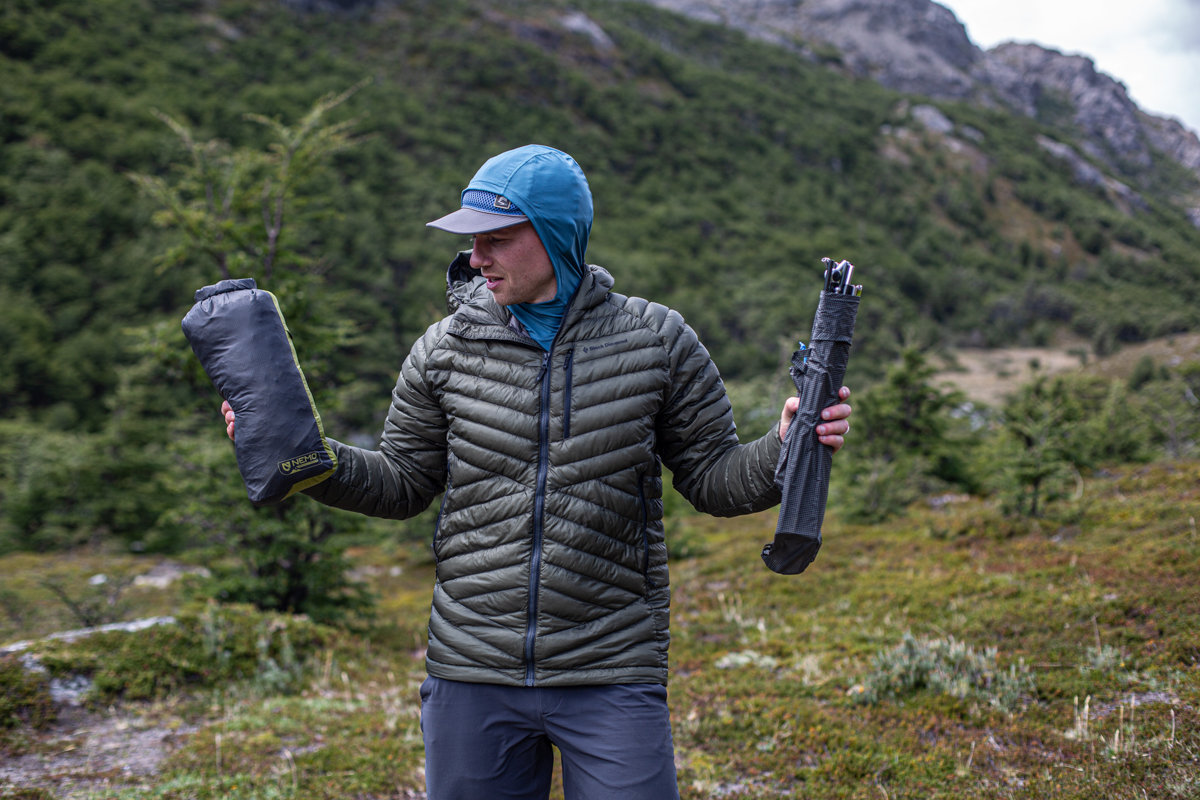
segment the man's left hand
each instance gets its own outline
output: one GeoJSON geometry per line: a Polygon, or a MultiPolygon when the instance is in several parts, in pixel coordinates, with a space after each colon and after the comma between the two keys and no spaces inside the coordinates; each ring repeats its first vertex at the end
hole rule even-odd
{"type": "MultiPolygon", "coordinates": [[[[822,422],[816,426],[816,432],[821,443],[831,447],[835,453],[843,446],[845,436],[850,428],[848,419],[853,409],[845,402],[851,394],[847,387],[842,387],[839,392],[839,398],[843,402],[826,408],[821,413],[822,422]]],[[[799,398],[791,397],[786,401],[782,412],[779,433],[781,440],[785,438],[788,429],[798,409],[799,398]]]]}

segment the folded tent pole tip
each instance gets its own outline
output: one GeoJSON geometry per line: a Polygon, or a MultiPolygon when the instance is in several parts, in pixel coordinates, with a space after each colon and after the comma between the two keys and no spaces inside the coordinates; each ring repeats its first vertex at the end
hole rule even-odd
{"type": "Polygon", "coordinates": [[[840,294],[848,296],[861,296],[862,285],[856,285],[852,283],[853,272],[855,268],[853,264],[844,260],[833,265],[832,259],[825,258],[821,260],[828,268],[824,273],[824,292],[829,293],[840,294]]]}

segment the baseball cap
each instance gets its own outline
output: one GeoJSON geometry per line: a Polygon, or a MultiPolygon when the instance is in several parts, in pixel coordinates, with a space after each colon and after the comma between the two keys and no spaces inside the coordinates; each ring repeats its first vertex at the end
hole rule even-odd
{"type": "Polygon", "coordinates": [[[462,208],[425,225],[430,227],[452,233],[470,235],[488,232],[530,221],[529,219],[517,206],[504,196],[493,192],[475,189],[467,189],[462,196],[462,208]]]}

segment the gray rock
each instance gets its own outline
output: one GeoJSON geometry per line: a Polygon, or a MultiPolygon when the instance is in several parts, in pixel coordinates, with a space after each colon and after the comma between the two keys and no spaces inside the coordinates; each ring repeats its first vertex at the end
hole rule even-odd
{"type": "Polygon", "coordinates": [[[1039,146],[1051,154],[1069,164],[1074,174],[1076,181],[1083,185],[1104,188],[1117,206],[1129,214],[1133,208],[1144,211],[1148,210],[1148,206],[1140,195],[1125,184],[1106,175],[1099,169],[1079,155],[1075,149],[1063,143],[1055,141],[1045,136],[1040,135],[1035,138],[1039,146]]]}
{"type": "Polygon", "coordinates": [[[1086,186],[1104,186],[1105,174],[1085,160],[1069,145],[1055,141],[1047,137],[1039,135],[1036,140],[1040,147],[1071,166],[1077,181],[1086,186]]]}
{"type": "Polygon", "coordinates": [[[1166,154],[1186,168],[1200,175],[1200,140],[1195,133],[1184,127],[1178,120],[1154,116],[1143,112],[1139,112],[1143,132],[1151,146],[1166,154]]]}
{"type": "Polygon", "coordinates": [[[923,104],[912,107],[910,114],[928,131],[939,134],[948,134],[954,130],[954,123],[950,120],[937,108],[933,106],[923,104]]]}
{"type": "Polygon", "coordinates": [[[582,12],[575,11],[565,14],[558,22],[569,31],[582,34],[590,38],[597,49],[604,52],[615,50],[615,44],[603,29],[595,22],[582,12]]]}
{"type": "Polygon", "coordinates": [[[1100,154],[1106,149],[1111,153],[1106,160],[1125,160],[1144,168],[1152,165],[1149,146],[1140,117],[1144,116],[1129,97],[1124,86],[1109,76],[1097,71],[1093,62],[1086,57],[1067,55],[1032,44],[1006,43],[988,51],[987,58],[1010,67],[1020,78],[1017,87],[1009,86],[1006,100],[1032,116],[1039,116],[1039,106],[1057,101],[1074,110],[1072,121],[1085,132],[1091,144],[1101,144],[1100,154]]]}
{"type": "MultiPolygon", "coordinates": [[[[57,640],[71,642],[99,633],[115,631],[134,632],[161,625],[175,624],[175,617],[163,616],[70,631],[54,633],[41,640],[29,640],[19,642],[0,648],[0,654],[20,653],[19,658],[23,668],[29,672],[43,674],[48,672],[38,655],[24,651],[41,641],[52,641],[57,640]]],[[[52,678],[49,687],[51,701],[57,705],[80,706],[93,685],[92,681],[85,676],[79,674],[52,678]]]]}
{"type": "Polygon", "coordinates": [[[218,34],[227,39],[235,42],[243,38],[244,34],[241,30],[223,18],[210,14],[200,14],[197,18],[198,21],[213,28],[218,34]]]}
{"type": "Polygon", "coordinates": [[[793,20],[800,4],[797,0],[643,0],[651,4],[702,21],[716,24],[742,31],[754,38],[798,50],[802,38],[793,20]]]}
{"type": "Polygon", "coordinates": [[[951,11],[927,0],[746,0],[644,0],[654,5],[703,21],[717,23],[743,31],[754,38],[795,48],[810,42],[834,46],[840,52],[843,65],[859,76],[871,76],[890,88],[938,97],[968,98],[976,91],[968,70],[982,56],[951,11]]]}
{"type": "Polygon", "coordinates": [[[974,127],[968,125],[960,126],[960,134],[964,137],[978,143],[984,142],[985,137],[983,133],[974,127]]]}
{"type": "Polygon", "coordinates": [[[148,571],[136,577],[133,582],[134,586],[159,589],[165,589],[177,580],[186,575],[196,575],[202,578],[212,577],[210,571],[205,567],[188,566],[174,561],[166,560],[156,564],[148,571]]]}
{"type": "Polygon", "coordinates": [[[159,625],[173,625],[177,621],[171,616],[161,616],[126,622],[116,623],[89,628],[53,633],[40,640],[29,640],[17,642],[0,648],[0,654],[17,653],[25,650],[41,641],[61,640],[71,642],[99,633],[118,631],[125,632],[134,632],[159,625]]]}
{"type": "Polygon", "coordinates": [[[93,683],[90,679],[82,675],[75,675],[64,678],[55,678],[51,680],[49,690],[52,702],[59,705],[67,705],[78,706],[82,704],[86,695],[92,687],[93,683]]]}

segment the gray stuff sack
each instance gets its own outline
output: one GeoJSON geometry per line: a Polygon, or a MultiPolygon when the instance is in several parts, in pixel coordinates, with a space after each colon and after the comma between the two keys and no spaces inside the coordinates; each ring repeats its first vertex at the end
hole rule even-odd
{"type": "Polygon", "coordinates": [[[221,396],[228,401],[236,416],[235,447],[237,463],[253,505],[272,505],[333,475],[338,462],[324,434],[322,423],[298,360],[285,320],[273,293],[258,289],[254,279],[224,280],[196,291],[195,304],[182,321],[183,331],[202,366],[221,396]]]}

